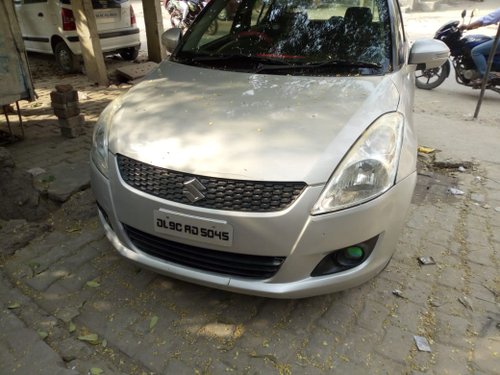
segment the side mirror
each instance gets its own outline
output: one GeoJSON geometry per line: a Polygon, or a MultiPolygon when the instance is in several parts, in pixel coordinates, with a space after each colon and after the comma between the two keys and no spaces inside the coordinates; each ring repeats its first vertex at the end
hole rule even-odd
{"type": "Polygon", "coordinates": [[[448,46],[442,41],[434,39],[423,39],[421,40],[416,40],[412,46],[410,51],[409,64],[417,65],[417,70],[423,70],[437,68],[444,64],[448,58],[450,53],[448,46]]]}
{"type": "Polygon", "coordinates": [[[161,41],[162,43],[165,47],[168,52],[172,53],[175,49],[179,43],[182,36],[182,30],[179,28],[171,28],[164,32],[161,37],[161,41]]]}

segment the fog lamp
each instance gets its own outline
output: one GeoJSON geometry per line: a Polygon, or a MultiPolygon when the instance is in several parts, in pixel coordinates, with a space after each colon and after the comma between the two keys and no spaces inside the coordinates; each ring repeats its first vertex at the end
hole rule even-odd
{"type": "Polygon", "coordinates": [[[359,259],[363,257],[364,253],[363,249],[361,247],[357,246],[351,246],[353,247],[348,247],[345,252],[348,257],[352,259],[359,259]]]}
{"type": "Polygon", "coordinates": [[[378,238],[378,235],[364,242],[333,251],[323,258],[313,271],[310,276],[319,276],[331,274],[343,271],[357,266],[363,263],[368,258],[375,246],[378,238]]]}

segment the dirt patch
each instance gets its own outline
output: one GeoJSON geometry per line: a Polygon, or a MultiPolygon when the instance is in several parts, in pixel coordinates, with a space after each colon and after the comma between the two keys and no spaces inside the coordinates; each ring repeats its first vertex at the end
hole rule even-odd
{"type": "Polygon", "coordinates": [[[85,222],[97,215],[97,208],[95,199],[91,189],[87,189],[73,194],[69,200],[63,204],[59,210],[52,215],[52,224],[55,229],[60,229],[68,232],[79,231],[85,222]]]}
{"type": "MultiPolygon", "coordinates": [[[[34,81],[38,81],[43,80],[50,76],[51,80],[55,77],[66,78],[72,76],[69,74],[65,74],[56,64],[53,55],[43,54],[30,52],[28,55],[28,61],[30,65],[31,74],[34,81]]],[[[108,77],[110,81],[110,84],[117,84],[127,81],[119,74],[117,70],[124,66],[130,66],[132,62],[123,60],[119,55],[105,55],[105,63],[108,73],[108,77]]],[[[147,59],[147,55],[141,53],[134,63],[144,63],[147,59]]],[[[76,75],[83,75],[84,67],[82,64],[82,73],[76,73],[76,75]]]]}
{"type": "Polygon", "coordinates": [[[33,239],[42,233],[50,229],[50,225],[45,222],[49,216],[51,212],[58,208],[55,204],[45,199],[35,188],[33,184],[33,178],[29,173],[21,171],[16,167],[11,155],[5,148],[0,147],[0,195],[2,198],[0,200],[0,259],[15,252],[16,250],[25,246],[33,239]]]}
{"type": "Polygon", "coordinates": [[[14,220],[4,221],[0,220],[0,261],[4,258],[12,254],[17,250],[26,246],[29,242],[37,237],[41,234],[51,230],[52,228],[50,224],[46,223],[37,223],[29,222],[23,219],[18,219],[14,220]]]}
{"type": "Polygon", "coordinates": [[[436,150],[431,152],[419,152],[417,165],[418,177],[416,188],[412,199],[412,203],[417,204],[422,204],[426,201],[433,203],[442,202],[450,204],[456,202],[457,198],[462,192],[457,187],[459,183],[459,173],[471,173],[476,172],[478,165],[471,161],[449,160],[437,160],[436,150]]]}
{"type": "Polygon", "coordinates": [[[51,205],[42,198],[39,192],[34,188],[32,176],[28,173],[20,170],[16,167],[11,155],[5,148],[0,147],[0,194],[2,198],[0,201],[0,220],[25,219],[29,221],[38,221],[46,218],[51,210],[51,205]]]}

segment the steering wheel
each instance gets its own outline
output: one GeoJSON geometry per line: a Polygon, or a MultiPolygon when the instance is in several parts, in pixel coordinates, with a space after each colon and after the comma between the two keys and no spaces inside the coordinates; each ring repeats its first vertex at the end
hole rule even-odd
{"type": "Polygon", "coordinates": [[[242,31],[236,34],[237,39],[238,38],[256,38],[260,40],[269,44],[273,43],[273,39],[268,35],[264,32],[259,31],[255,30],[245,30],[247,31],[242,31]]]}
{"type": "Polygon", "coordinates": [[[254,41],[262,41],[267,46],[263,48],[266,48],[272,44],[273,40],[270,36],[263,32],[254,30],[246,30],[236,33],[232,38],[232,40],[218,48],[216,52],[218,53],[227,52],[231,50],[231,48],[238,47],[241,39],[254,39],[254,41]]]}

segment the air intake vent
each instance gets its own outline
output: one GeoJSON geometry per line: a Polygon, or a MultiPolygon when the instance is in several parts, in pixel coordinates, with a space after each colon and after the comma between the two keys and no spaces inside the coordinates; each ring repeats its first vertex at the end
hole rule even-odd
{"type": "Polygon", "coordinates": [[[179,243],[164,239],[141,231],[127,225],[123,225],[128,236],[135,247],[143,252],[166,261],[201,270],[208,271],[228,276],[233,276],[256,279],[266,279],[271,277],[278,271],[286,257],[262,256],[254,256],[206,249],[179,243]]]}

